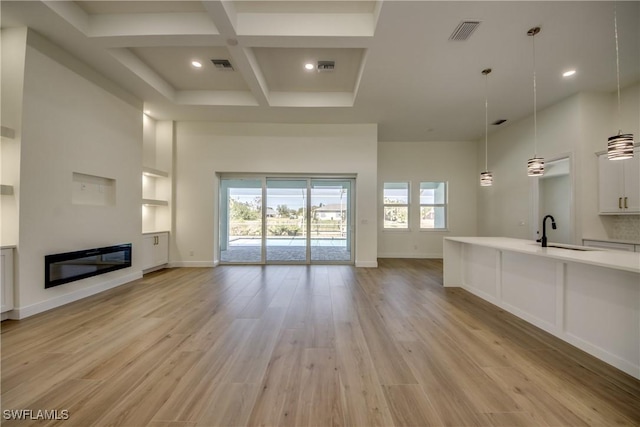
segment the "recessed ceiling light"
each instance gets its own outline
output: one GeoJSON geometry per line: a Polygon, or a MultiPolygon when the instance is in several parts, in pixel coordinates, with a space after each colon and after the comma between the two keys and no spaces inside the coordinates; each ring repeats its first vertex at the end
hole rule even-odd
{"type": "Polygon", "coordinates": [[[569,77],[572,76],[576,74],[576,70],[568,70],[562,74],[564,78],[565,77],[569,77]]]}
{"type": "Polygon", "coordinates": [[[191,62],[191,65],[195,68],[200,68],[202,67],[202,63],[196,60],[195,60],[191,62]]]}
{"type": "Polygon", "coordinates": [[[316,66],[312,63],[306,63],[304,66],[305,69],[308,70],[313,70],[315,67],[316,66]]]}

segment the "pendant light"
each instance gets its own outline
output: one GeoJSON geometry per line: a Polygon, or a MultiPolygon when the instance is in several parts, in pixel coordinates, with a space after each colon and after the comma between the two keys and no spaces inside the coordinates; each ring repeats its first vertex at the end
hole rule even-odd
{"type": "Polygon", "coordinates": [[[533,62],[533,82],[534,116],[534,157],[528,160],[527,171],[528,169],[528,176],[537,177],[544,175],[544,159],[537,156],[537,104],[536,81],[535,43],[535,37],[540,31],[540,27],[535,27],[528,30],[527,35],[532,38],[533,62]]]}
{"type": "MultiPolygon", "coordinates": [[[[618,134],[608,138],[607,151],[609,160],[622,160],[632,158],[634,154],[634,145],[633,134],[622,134],[622,130],[619,130],[618,134]]],[[[617,87],[618,122],[620,126],[621,118],[620,84],[619,69],[619,56],[618,39],[617,16],[616,6],[614,2],[614,23],[615,35],[616,57],[617,87]]]]}
{"type": "Polygon", "coordinates": [[[488,171],[488,74],[492,72],[491,68],[487,68],[482,71],[482,73],[485,77],[485,167],[484,172],[481,172],[480,177],[480,186],[492,186],[493,180],[493,176],[492,172],[488,171]]]}

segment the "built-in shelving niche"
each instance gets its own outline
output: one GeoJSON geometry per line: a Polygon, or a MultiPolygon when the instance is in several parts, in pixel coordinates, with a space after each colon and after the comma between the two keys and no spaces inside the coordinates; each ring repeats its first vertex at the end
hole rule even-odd
{"type": "Polygon", "coordinates": [[[172,172],[173,150],[175,139],[175,129],[173,121],[157,121],[145,114],[143,118],[143,138],[142,189],[141,207],[142,211],[142,233],[148,233],[166,231],[171,231],[172,221],[172,172]]]}
{"type": "Polygon", "coordinates": [[[164,200],[150,199],[142,199],[142,204],[145,206],[168,206],[168,201],[164,200]]]}
{"type": "MultiPolygon", "coordinates": [[[[11,140],[15,139],[15,133],[14,129],[4,126],[0,126],[0,134],[2,138],[12,139],[11,140]]],[[[12,185],[0,185],[0,195],[5,195],[9,196],[14,195],[14,189],[12,185]]]]}
{"type": "Polygon", "coordinates": [[[148,167],[143,167],[142,171],[143,175],[156,178],[168,178],[169,176],[168,172],[163,171],[156,169],[155,169],[148,167]]]}
{"type": "Polygon", "coordinates": [[[148,167],[143,167],[142,172],[143,187],[142,210],[142,214],[143,232],[168,231],[170,226],[170,214],[169,203],[171,184],[168,172],[148,167]]]}

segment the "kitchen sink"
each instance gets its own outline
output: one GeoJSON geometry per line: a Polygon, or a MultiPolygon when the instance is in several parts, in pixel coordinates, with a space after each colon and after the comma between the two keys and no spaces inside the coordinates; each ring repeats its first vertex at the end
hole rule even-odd
{"type": "MultiPolygon", "coordinates": [[[[595,251],[599,250],[599,249],[587,247],[576,246],[568,245],[552,244],[548,244],[547,247],[550,248],[554,248],[571,250],[576,251],[595,251]]],[[[532,243],[532,245],[537,245],[535,246],[541,247],[540,243],[532,243]]]]}
{"type": "Polygon", "coordinates": [[[598,249],[590,248],[573,246],[555,245],[551,244],[546,247],[548,247],[564,249],[579,251],[593,251],[598,249]]]}

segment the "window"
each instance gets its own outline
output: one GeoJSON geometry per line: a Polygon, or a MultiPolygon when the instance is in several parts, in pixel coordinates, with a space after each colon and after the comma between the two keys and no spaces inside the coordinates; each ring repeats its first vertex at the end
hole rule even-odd
{"type": "Polygon", "coordinates": [[[398,182],[396,183],[384,183],[383,195],[384,213],[384,229],[408,229],[409,193],[409,182],[398,182]]]}
{"type": "Polygon", "coordinates": [[[420,229],[439,230],[447,229],[447,187],[446,182],[420,182],[420,229]]]}

